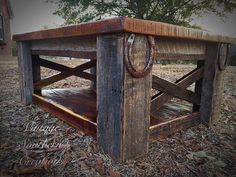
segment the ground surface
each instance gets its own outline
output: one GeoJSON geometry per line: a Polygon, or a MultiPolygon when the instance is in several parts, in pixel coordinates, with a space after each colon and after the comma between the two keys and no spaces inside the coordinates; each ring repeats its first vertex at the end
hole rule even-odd
{"type": "MultiPolygon", "coordinates": [[[[15,174],[24,174],[21,176],[55,176],[59,177],[86,176],[109,176],[113,177],[128,176],[215,176],[234,176],[236,173],[236,135],[235,129],[236,125],[236,68],[230,67],[227,72],[225,83],[224,99],[221,106],[221,118],[218,124],[209,129],[202,125],[197,126],[175,134],[161,141],[157,141],[150,144],[149,153],[144,157],[122,164],[116,163],[103,153],[97,146],[96,141],[55,118],[34,105],[26,106],[22,106],[20,102],[17,65],[15,59],[4,58],[0,60],[0,154],[0,176],[18,176],[15,174]]],[[[194,66],[180,65],[165,65],[167,66],[155,65],[154,72],[169,80],[174,81],[192,69],[194,66]]],[[[63,87],[85,85],[90,84],[74,77],[71,77],[66,80],[53,85],[52,87],[63,87]]],[[[55,73],[48,70],[43,70],[43,77],[55,73]]],[[[68,65],[72,66],[77,64],[73,61],[69,61],[68,65]]]]}

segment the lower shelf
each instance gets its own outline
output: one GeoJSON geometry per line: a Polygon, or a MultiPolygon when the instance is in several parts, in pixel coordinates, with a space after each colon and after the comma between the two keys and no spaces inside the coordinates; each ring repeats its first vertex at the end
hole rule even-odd
{"type": "MultiPolygon", "coordinates": [[[[48,112],[54,115],[60,119],[79,129],[87,134],[96,138],[97,130],[97,114],[96,103],[97,98],[95,90],[88,88],[72,88],[68,89],[54,89],[42,90],[42,94],[33,94],[33,99],[34,103],[38,105],[48,112]]],[[[187,105],[182,105],[176,102],[171,101],[167,104],[161,109],[151,116],[150,125],[150,140],[158,139],[163,138],[174,132],[190,127],[199,123],[200,121],[200,116],[198,112],[194,113],[191,113],[191,107],[187,105]],[[188,115],[181,116],[183,112],[188,115]]]]}
{"type": "Polygon", "coordinates": [[[58,89],[42,90],[41,95],[37,94],[33,94],[33,102],[41,107],[46,111],[54,115],[60,119],[68,123],[74,127],[78,128],[82,131],[96,138],[97,126],[96,121],[97,117],[96,108],[96,93],[91,89],[81,89],[73,88],[71,89],[58,89]]]}

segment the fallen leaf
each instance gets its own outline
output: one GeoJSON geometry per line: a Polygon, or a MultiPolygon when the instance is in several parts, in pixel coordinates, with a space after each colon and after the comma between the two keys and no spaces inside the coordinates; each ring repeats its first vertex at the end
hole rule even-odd
{"type": "Polygon", "coordinates": [[[44,168],[47,172],[50,172],[51,171],[51,167],[47,158],[44,158],[43,160],[43,164],[42,164],[44,168]]]}
{"type": "Polygon", "coordinates": [[[205,151],[199,151],[191,153],[193,154],[193,156],[200,158],[208,157],[207,156],[207,155],[205,151]]]}
{"type": "Polygon", "coordinates": [[[193,160],[193,153],[189,153],[191,154],[187,154],[186,157],[191,160],[193,160]]]}
{"type": "Polygon", "coordinates": [[[78,136],[77,135],[73,133],[74,134],[68,134],[67,136],[68,140],[73,140],[77,138],[78,136]]]}
{"type": "Polygon", "coordinates": [[[62,160],[63,167],[67,167],[66,166],[72,159],[69,157],[67,157],[62,160]]]}
{"type": "MultiPolygon", "coordinates": [[[[214,160],[215,158],[211,156],[207,155],[205,151],[196,151],[198,152],[194,152],[191,154],[195,157],[200,158],[208,158],[210,160],[214,160]]],[[[190,155],[189,157],[191,157],[190,155]]]]}
{"type": "Polygon", "coordinates": [[[224,168],[226,165],[223,161],[219,160],[217,161],[214,162],[214,163],[216,166],[224,168]]]}
{"type": "Polygon", "coordinates": [[[101,158],[97,158],[95,168],[100,175],[104,175],[105,171],[105,167],[102,159],[101,158]]]}
{"type": "Polygon", "coordinates": [[[162,166],[159,168],[160,172],[160,176],[164,176],[165,174],[165,168],[166,167],[162,166]]]}
{"type": "Polygon", "coordinates": [[[33,174],[37,173],[46,172],[44,167],[32,167],[30,168],[26,168],[16,169],[16,174],[18,175],[33,174]]]}
{"type": "Polygon", "coordinates": [[[87,157],[87,155],[84,151],[80,151],[78,154],[80,160],[88,158],[87,157]]]}
{"type": "Polygon", "coordinates": [[[109,172],[109,176],[112,177],[121,177],[119,173],[118,172],[113,170],[114,169],[110,169],[109,172]]]}
{"type": "Polygon", "coordinates": [[[7,174],[3,172],[0,172],[0,176],[3,177],[12,177],[12,176],[7,174]]]}
{"type": "Polygon", "coordinates": [[[82,161],[82,162],[79,163],[80,168],[83,170],[89,169],[90,168],[86,163],[82,161]]]}

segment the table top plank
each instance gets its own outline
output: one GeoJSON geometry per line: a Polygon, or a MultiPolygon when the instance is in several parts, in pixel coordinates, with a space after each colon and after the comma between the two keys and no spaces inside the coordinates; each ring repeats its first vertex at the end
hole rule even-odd
{"type": "Polygon", "coordinates": [[[38,31],[21,34],[17,34],[13,36],[13,40],[18,41],[36,40],[43,39],[58,38],[80,36],[93,35],[97,35],[109,33],[124,32],[135,33],[149,35],[164,37],[179,38],[185,39],[207,41],[214,42],[231,43],[235,43],[236,39],[231,37],[207,33],[206,31],[178,26],[160,22],[145,20],[138,19],[126,17],[114,17],[116,18],[107,19],[94,22],[82,23],[80,24],[63,27],[52,29],[38,31]]]}

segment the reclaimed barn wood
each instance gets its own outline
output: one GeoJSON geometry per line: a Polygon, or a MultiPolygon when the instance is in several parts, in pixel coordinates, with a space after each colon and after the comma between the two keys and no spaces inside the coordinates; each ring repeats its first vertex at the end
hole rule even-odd
{"type": "Polygon", "coordinates": [[[76,25],[54,29],[45,30],[41,31],[33,32],[22,34],[14,35],[13,40],[18,41],[33,40],[46,39],[59,38],[79,36],[85,36],[89,35],[91,36],[100,34],[115,33],[120,33],[122,32],[143,34],[146,35],[161,36],[173,38],[186,39],[217,42],[228,43],[236,42],[234,41],[236,40],[226,36],[216,35],[210,34],[204,31],[190,28],[182,27],[165,23],[157,22],[146,20],[137,19],[126,17],[119,17],[110,19],[93,22],[76,25]]]}
{"type": "MultiPolygon", "coordinates": [[[[33,83],[35,83],[41,80],[41,76],[40,63],[40,59],[38,55],[32,55],[32,65],[33,79],[33,83]]],[[[38,93],[39,94],[41,93],[41,89],[34,88],[34,93],[38,93]]]]}
{"type": "Polygon", "coordinates": [[[92,59],[96,59],[96,37],[92,36],[93,37],[85,36],[83,37],[64,38],[58,39],[52,39],[48,40],[48,39],[32,41],[31,46],[32,54],[43,55],[57,56],[72,57],[79,58],[92,59]]]}
{"type": "Polygon", "coordinates": [[[195,112],[185,116],[182,116],[178,118],[168,121],[155,125],[150,127],[150,141],[152,141],[158,139],[162,139],[166,137],[175,132],[191,127],[200,123],[200,114],[199,112],[195,112]]]}
{"type": "Polygon", "coordinates": [[[72,68],[67,68],[67,72],[62,72],[58,74],[45,79],[39,81],[34,84],[34,87],[39,88],[41,88],[56,82],[60,80],[64,79],[73,75],[78,75],[76,76],[82,77],[86,79],[92,80],[96,79],[93,76],[88,73],[82,72],[83,71],[94,66],[96,62],[97,61],[93,60],[88,62],[71,69],[72,68]],[[75,73],[77,74],[74,74],[75,73]]]}
{"type": "MultiPolygon", "coordinates": [[[[97,83],[98,95],[107,95],[98,97],[98,141],[102,148],[114,158],[120,161],[124,161],[146,153],[148,146],[148,131],[150,115],[150,99],[145,98],[150,98],[151,82],[150,74],[144,78],[138,79],[133,78],[126,70],[123,61],[124,53],[124,45],[125,35],[98,36],[98,76],[97,83]]],[[[145,64],[147,54],[141,50],[147,48],[147,40],[145,36],[138,36],[133,49],[135,52],[133,57],[132,55],[132,60],[137,68],[143,68],[145,64]]]]}
{"type": "Polygon", "coordinates": [[[152,77],[152,88],[159,90],[173,96],[187,101],[192,103],[199,104],[199,101],[195,94],[191,91],[183,88],[179,86],[176,84],[169,82],[154,75],[152,77]]]}
{"type": "Polygon", "coordinates": [[[96,59],[96,51],[90,51],[92,52],[86,51],[79,51],[65,50],[67,51],[59,50],[33,50],[30,52],[34,55],[41,55],[52,56],[69,57],[79,58],[88,59],[96,59]]]}
{"type": "MultiPolygon", "coordinates": [[[[40,58],[39,61],[40,66],[41,66],[58,71],[59,71],[63,73],[68,72],[72,72],[72,76],[73,75],[84,78],[85,79],[92,80],[90,81],[95,81],[96,79],[95,74],[93,75],[90,74],[85,72],[79,71],[81,68],[84,70],[87,70],[81,67],[83,67],[85,64],[83,64],[83,66],[79,65],[81,66],[76,67],[76,70],[75,68],[71,68],[54,62],[40,58]]],[[[86,65],[90,65],[88,66],[89,68],[91,63],[93,65],[90,67],[95,67],[96,63],[96,61],[92,61],[88,63],[86,65]]]]}
{"type": "Polygon", "coordinates": [[[97,87],[96,85],[97,85],[96,79],[97,75],[97,65],[96,63],[94,67],[91,67],[90,71],[90,75],[91,73],[94,77],[95,75],[95,79],[91,81],[91,86],[95,91],[97,87]]]}
{"type": "Polygon", "coordinates": [[[86,89],[87,90],[79,89],[56,89],[52,90],[43,90],[41,95],[33,94],[33,99],[34,103],[38,104],[45,110],[53,114],[62,120],[65,121],[74,127],[78,128],[86,133],[91,136],[96,137],[97,128],[96,123],[96,104],[95,100],[96,98],[95,94],[92,90],[86,89]]]}
{"type": "Polygon", "coordinates": [[[213,124],[214,123],[216,123],[219,118],[220,114],[220,107],[222,96],[224,85],[223,78],[224,80],[224,75],[225,71],[220,71],[218,63],[218,57],[220,56],[219,52],[220,44],[218,43],[210,43],[210,41],[207,45],[207,51],[206,55],[207,59],[204,64],[204,74],[202,82],[201,97],[201,103],[200,107],[201,119],[203,123],[209,126],[213,124]]]}
{"type": "MultiPolygon", "coordinates": [[[[176,81],[175,84],[180,87],[184,89],[185,89],[192,84],[202,78],[203,74],[203,68],[201,67],[202,68],[197,68],[192,71],[176,81]]],[[[151,112],[154,113],[155,113],[156,110],[160,109],[163,105],[169,101],[174,97],[167,93],[159,92],[159,93],[155,95],[152,97],[151,106],[151,112]]],[[[198,103],[197,105],[199,105],[198,103]]]]}
{"type": "MultiPolygon", "coordinates": [[[[195,87],[194,89],[197,96],[200,101],[201,99],[201,95],[202,81],[202,77],[200,77],[195,83],[195,87]]],[[[198,71],[200,69],[203,71],[204,65],[204,61],[197,61],[197,67],[198,71]]],[[[193,112],[199,112],[200,106],[199,104],[193,104],[193,112]]],[[[203,76],[203,72],[202,73],[203,76]]]]}
{"type": "MultiPolygon", "coordinates": [[[[138,156],[142,156],[148,152],[148,140],[149,136],[148,131],[150,123],[150,119],[151,87],[151,73],[143,77],[138,79],[132,77],[128,71],[124,68],[124,103],[123,108],[124,114],[123,125],[124,123],[123,142],[123,160],[133,159],[138,156]]],[[[149,59],[150,52],[150,48],[147,37],[143,35],[136,35],[134,41],[132,49],[132,53],[130,57],[131,62],[135,69],[140,70],[144,68],[149,59]]],[[[126,35],[126,40],[130,36],[126,35]]]]}
{"type": "Polygon", "coordinates": [[[205,59],[205,55],[206,45],[203,41],[197,41],[182,39],[171,38],[157,37],[155,40],[157,45],[156,50],[156,56],[155,60],[203,60],[205,59]]]}
{"type": "Polygon", "coordinates": [[[29,104],[33,101],[47,111],[57,116],[62,120],[96,138],[102,150],[119,162],[123,162],[143,155],[147,152],[149,141],[162,138],[180,130],[202,123],[210,125],[218,120],[220,112],[220,103],[222,98],[224,74],[228,61],[229,44],[234,43],[235,39],[224,36],[210,34],[204,31],[177,26],[164,23],[136,19],[125,17],[119,17],[110,19],[64,27],[16,35],[12,38],[17,41],[18,50],[21,99],[24,104],[29,104]],[[169,82],[162,78],[155,76],[151,73],[154,60],[193,60],[197,62],[197,68],[179,79],[174,83],[169,82]],[[45,90],[41,88],[72,75],[91,80],[91,87],[84,89],[74,89],[70,88],[45,90]],[[45,59],[40,55],[71,57],[89,59],[87,63],[71,68],[45,59]],[[40,67],[44,67],[61,72],[44,80],[40,78],[40,67]],[[159,90],[157,94],[151,97],[151,88],[159,90]],[[186,89],[195,82],[194,92],[186,89]],[[182,100],[172,99],[176,97],[182,100]]]}
{"type": "Polygon", "coordinates": [[[19,76],[19,83],[21,96],[21,100],[24,105],[27,105],[32,103],[33,84],[32,67],[32,58],[30,52],[30,43],[28,42],[18,42],[17,44],[18,56],[18,60],[19,76]]]}
{"type": "Polygon", "coordinates": [[[69,67],[63,65],[58,63],[52,62],[52,61],[40,58],[39,57],[39,62],[40,66],[54,70],[58,71],[63,72],[67,71],[69,67]]]}
{"type": "Polygon", "coordinates": [[[122,161],[123,159],[123,128],[124,130],[123,123],[124,119],[123,114],[123,106],[124,100],[123,93],[124,95],[123,82],[123,55],[123,51],[124,35],[118,35],[111,36],[98,36],[97,42],[97,46],[98,50],[97,55],[98,60],[97,65],[97,90],[98,96],[97,100],[98,120],[97,119],[98,133],[97,138],[99,143],[103,150],[115,159],[122,161]]]}

